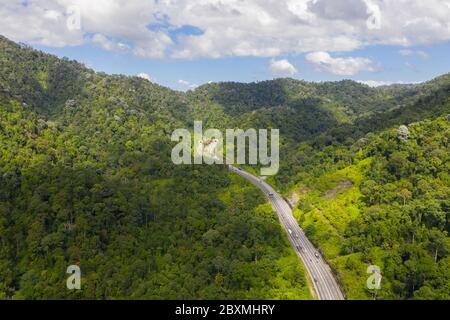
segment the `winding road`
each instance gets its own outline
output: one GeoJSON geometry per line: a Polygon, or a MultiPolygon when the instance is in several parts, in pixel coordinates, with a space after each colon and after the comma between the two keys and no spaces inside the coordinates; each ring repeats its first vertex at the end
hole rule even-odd
{"type": "Polygon", "coordinates": [[[344,298],[338,283],[333,274],[330,268],[326,262],[306,236],[303,230],[299,227],[298,223],[294,217],[291,209],[285,200],[269,185],[260,179],[241,169],[229,166],[230,171],[237,173],[261,189],[268,198],[278,215],[280,221],[286,230],[289,239],[294,249],[302,261],[314,286],[315,291],[319,300],[343,300],[344,298]]]}

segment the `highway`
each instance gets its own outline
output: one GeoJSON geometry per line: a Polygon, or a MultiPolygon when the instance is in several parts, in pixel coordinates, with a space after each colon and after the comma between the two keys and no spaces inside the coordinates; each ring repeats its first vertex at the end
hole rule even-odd
{"type": "Polygon", "coordinates": [[[230,171],[237,173],[261,189],[268,198],[277,214],[281,223],[284,227],[288,237],[294,249],[302,261],[314,286],[314,289],[319,300],[343,300],[344,298],[338,283],[333,274],[329,266],[306,236],[303,230],[299,227],[298,223],[294,217],[291,209],[285,200],[269,185],[260,179],[241,169],[229,166],[230,171]]]}

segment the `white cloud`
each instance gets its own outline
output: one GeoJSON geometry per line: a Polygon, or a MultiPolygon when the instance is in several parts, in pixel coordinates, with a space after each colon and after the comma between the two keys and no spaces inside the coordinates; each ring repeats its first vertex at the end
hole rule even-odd
{"type": "Polygon", "coordinates": [[[54,20],[56,21],[61,18],[61,13],[53,10],[47,10],[46,12],[45,10],[44,17],[47,19],[54,20]]]}
{"type": "Polygon", "coordinates": [[[196,84],[194,84],[186,80],[180,79],[179,81],[178,79],[178,84],[179,84],[184,87],[186,87],[190,89],[194,89],[198,87],[198,85],[196,84]]]}
{"type": "Polygon", "coordinates": [[[201,57],[254,56],[274,57],[284,54],[294,54],[320,51],[329,52],[350,51],[373,45],[400,45],[406,48],[427,44],[443,43],[450,40],[450,0],[349,0],[345,1],[325,0],[245,0],[180,0],[140,1],[118,0],[34,0],[7,0],[0,7],[0,29],[2,34],[16,41],[49,46],[79,45],[93,40],[92,35],[101,35],[105,39],[98,39],[97,43],[107,50],[122,50],[127,45],[127,52],[145,58],[173,58],[188,59],[201,57]],[[81,30],[71,30],[67,28],[68,8],[75,3],[81,10],[81,30]],[[195,34],[171,32],[185,26],[193,26],[202,31],[195,34]]]}
{"type": "Polygon", "coordinates": [[[151,82],[153,82],[154,81],[151,76],[146,73],[140,73],[136,75],[138,76],[137,77],[147,80],[151,82]]]}
{"type": "Polygon", "coordinates": [[[401,49],[403,50],[399,50],[399,54],[402,56],[410,56],[414,54],[414,51],[407,49],[401,49]]]}
{"type": "Polygon", "coordinates": [[[288,60],[284,59],[280,60],[272,60],[270,66],[271,73],[277,76],[289,76],[291,77],[298,73],[298,71],[288,60]]]}
{"type": "Polygon", "coordinates": [[[429,54],[427,52],[423,51],[416,51],[416,54],[422,58],[425,59],[429,58],[429,54]]]}
{"type": "Polygon", "coordinates": [[[114,41],[109,39],[108,38],[101,34],[96,34],[91,38],[92,43],[96,44],[107,50],[115,51],[119,51],[126,52],[130,50],[129,46],[123,43],[114,41]]]}
{"type": "Polygon", "coordinates": [[[427,52],[419,50],[417,51],[412,50],[408,49],[403,49],[398,51],[401,56],[413,56],[415,55],[420,57],[424,59],[425,59],[429,58],[429,54],[427,52]]]}
{"type": "Polygon", "coordinates": [[[331,57],[329,53],[325,52],[313,52],[306,55],[306,60],[315,66],[318,70],[336,75],[345,76],[351,76],[359,73],[363,71],[371,72],[375,72],[376,70],[373,66],[373,61],[367,58],[357,57],[339,58],[335,58],[331,57]]]}
{"type": "Polygon", "coordinates": [[[357,82],[367,85],[371,87],[390,86],[388,85],[399,84],[417,84],[421,82],[413,82],[395,81],[396,82],[390,81],[371,80],[357,80],[357,82]]]}
{"type": "Polygon", "coordinates": [[[180,79],[179,81],[178,79],[178,83],[181,85],[186,86],[190,85],[190,82],[185,80],[180,79]]]}
{"type": "MultiPolygon", "coordinates": [[[[375,87],[386,86],[394,84],[395,82],[374,80],[358,80],[357,82],[367,85],[370,87],[375,87]]],[[[401,82],[396,82],[396,83],[400,84],[399,83],[401,82]]]]}

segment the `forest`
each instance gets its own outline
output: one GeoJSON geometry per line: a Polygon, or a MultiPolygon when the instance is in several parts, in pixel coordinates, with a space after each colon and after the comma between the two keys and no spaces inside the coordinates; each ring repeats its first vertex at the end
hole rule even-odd
{"type": "MultiPolygon", "coordinates": [[[[419,84],[374,88],[352,81],[313,83],[291,79],[283,79],[254,83],[211,83],[185,93],[165,88],[144,79],[96,72],[75,61],[54,57],[0,36],[0,299],[311,299],[312,295],[301,262],[291,248],[276,215],[261,193],[243,179],[229,173],[225,166],[176,166],[170,161],[172,131],[177,128],[192,128],[194,120],[202,120],[205,128],[248,128],[281,129],[280,172],[267,180],[288,198],[296,195],[294,214],[303,229],[331,265],[348,299],[450,299],[449,177],[450,74],[419,84]],[[383,276],[382,290],[376,292],[366,289],[367,265],[380,265],[383,276]],[[66,290],[67,266],[75,264],[81,267],[83,291],[66,290]]],[[[257,172],[258,167],[247,167],[248,171],[257,172]]]]}

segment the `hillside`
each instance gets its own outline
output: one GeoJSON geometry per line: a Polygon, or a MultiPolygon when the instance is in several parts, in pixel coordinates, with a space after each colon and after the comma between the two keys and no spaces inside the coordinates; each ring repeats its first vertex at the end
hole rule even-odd
{"type": "Polygon", "coordinates": [[[244,181],[230,175],[224,167],[179,167],[172,164],[170,132],[182,125],[186,107],[180,94],[138,78],[98,74],[73,61],[62,60],[1,39],[0,44],[0,243],[0,299],[59,299],[64,298],[103,299],[127,298],[144,299],[228,299],[310,298],[301,266],[292,252],[276,218],[255,188],[242,186],[244,181]],[[81,265],[83,290],[74,292],[65,289],[67,267],[73,264],[81,265]]]}
{"type": "Polygon", "coordinates": [[[140,78],[97,73],[77,62],[58,58],[0,37],[0,243],[0,299],[78,298],[83,299],[311,299],[302,265],[292,250],[274,213],[258,190],[241,178],[231,175],[224,166],[176,166],[172,164],[170,135],[175,128],[192,128],[193,120],[204,120],[204,128],[279,128],[281,132],[281,168],[278,175],[267,180],[288,196],[295,191],[301,199],[294,210],[297,218],[311,240],[319,246],[337,273],[348,299],[373,298],[374,293],[365,289],[366,269],[370,263],[382,267],[384,289],[376,295],[381,299],[449,299],[449,290],[449,166],[449,148],[450,74],[422,84],[373,88],[351,81],[315,83],[286,79],[247,84],[235,83],[211,83],[186,93],[177,92],[140,78]],[[82,265],[84,291],[72,292],[65,289],[66,267],[72,264],[82,265]],[[408,125],[409,134],[406,140],[397,139],[399,125],[408,125]]]}
{"type": "MultiPolygon", "coordinates": [[[[450,206],[449,147],[450,122],[448,116],[410,124],[408,138],[399,137],[400,130],[393,129],[368,136],[364,146],[354,146],[346,150],[347,164],[324,165],[325,154],[319,155],[309,164],[319,167],[310,177],[303,180],[294,190],[300,196],[296,216],[309,237],[320,247],[337,272],[349,299],[364,299],[373,297],[377,292],[365,289],[367,265],[378,265],[383,272],[383,289],[377,294],[380,299],[435,299],[448,300],[450,296],[450,237],[449,210],[450,206]]],[[[343,150],[328,150],[329,154],[343,150]]]]}

